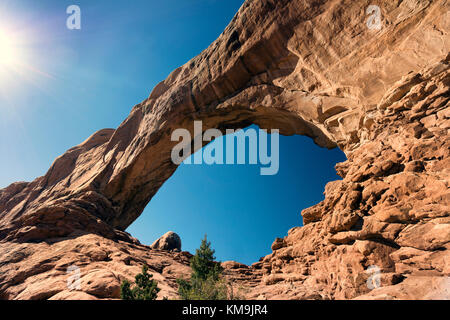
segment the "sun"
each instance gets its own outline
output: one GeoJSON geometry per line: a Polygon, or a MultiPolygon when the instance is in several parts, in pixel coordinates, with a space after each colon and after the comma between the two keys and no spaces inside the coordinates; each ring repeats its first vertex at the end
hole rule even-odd
{"type": "Polygon", "coordinates": [[[43,77],[48,78],[54,78],[52,75],[40,69],[37,63],[38,58],[30,48],[32,41],[29,39],[33,39],[27,31],[18,29],[11,26],[5,26],[4,24],[0,24],[0,88],[7,94],[11,88],[19,87],[25,83],[31,83],[39,87],[40,84],[43,77]]]}
{"type": "Polygon", "coordinates": [[[18,61],[17,62],[18,56],[18,54],[16,46],[11,38],[9,37],[4,33],[0,31],[0,65],[2,66],[6,66],[6,67],[15,65],[18,61]]]}

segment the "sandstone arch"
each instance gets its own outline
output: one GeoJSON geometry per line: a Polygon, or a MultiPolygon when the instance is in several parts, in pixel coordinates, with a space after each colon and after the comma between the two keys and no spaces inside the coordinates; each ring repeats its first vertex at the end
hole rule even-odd
{"type": "MultiPolygon", "coordinates": [[[[307,226],[301,231],[295,230],[287,237],[286,244],[265,260],[268,283],[299,280],[288,276],[278,277],[272,262],[278,261],[277,252],[321,250],[323,240],[337,251],[358,241],[369,241],[378,252],[373,259],[392,271],[392,262],[388,255],[410,241],[401,237],[401,224],[407,224],[411,210],[394,206],[391,198],[383,198],[392,175],[406,173],[399,178],[410,190],[401,195],[392,193],[391,197],[410,199],[421,193],[417,185],[426,181],[440,198],[432,198],[426,191],[419,200],[415,221],[448,217],[448,209],[425,209],[433,205],[448,206],[448,173],[444,170],[448,161],[448,97],[449,1],[377,1],[382,13],[383,28],[379,31],[369,30],[366,25],[366,1],[311,1],[266,0],[246,2],[220,37],[198,56],[171,73],[167,79],[156,86],[148,98],[133,108],[128,118],[116,129],[101,130],[56,159],[46,175],[30,183],[15,183],[0,191],[0,241],[4,243],[39,241],[57,237],[66,237],[79,230],[92,232],[111,239],[130,239],[123,231],[139,216],[151,198],[176,169],[170,158],[172,130],[181,127],[192,129],[193,120],[203,120],[205,128],[238,128],[254,123],[264,128],[279,128],[282,135],[298,134],[311,136],[318,145],[329,148],[339,146],[350,160],[337,168],[345,182],[329,184],[325,201],[303,212],[307,226]],[[315,249],[295,245],[312,227],[323,239],[311,237],[315,249]],[[377,206],[383,207],[384,216],[372,222],[373,210],[377,206]],[[421,168],[407,172],[421,172],[423,166],[427,173],[407,174],[405,168],[416,165],[421,168]],[[425,106],[433,111],[413,110],[414,106],[425,106]],[[414,163],[428,160],[438,163],[414,163]]],[[[331,297],[352,297],[363,292],[357,279],[340,289],[326,289],[331,297]]],[[[442,228],[447,232],[435,248],[445,249],[448,230],[446,221],[442,228]]],[[[302,274],[293,266],[294,270],[282,274],[302,274]]],[[[289,270],[282,262],[278,270],[289,270]]],[[[441,275],[449,272],[441,268],[437,271],[441,275]]],[[[365,270],[361,263],[354,268],[365,270]]],[[[432,250],[425,246],[417,250],[432,250]]]]}

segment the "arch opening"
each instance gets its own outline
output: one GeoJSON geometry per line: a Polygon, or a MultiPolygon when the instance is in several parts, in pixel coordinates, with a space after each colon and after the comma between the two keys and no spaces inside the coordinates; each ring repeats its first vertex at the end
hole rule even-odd
{"type": "MultiPolygon", "coordinates": [[[[284,237],[289,229],[303,225],[300,211],[323,200],[323,190],[327,182],[339,179],[333,167],[336,163],[346,160],[344,153],[337,148],[330,150],[319,147],[308,137],[297,135],[279,135],[279,171],[273,175],[261,175],[262,163],[251,164],[251,134],[247,134],[245,149],[245,164],[237,164],[239,155],[238,144],[234,145],[234,164],[227,163],[227,142],[237,138],[235,133],[217,138],[187,158],[154,196],[141,215],[127,230],[143,243],[150,244],[168,231],[173,231],[180,235],[182,242],[182,249],[193,253],[198,246],[202,237],[207,234],[216,250],[217,259],[221,261],[233,260],[250,265],[271,252],[270,245],[276,237],[284,237]],[[203,155],[213,148],[214,144],[223,151],[223,164],[194,163],[194,158],[203,155]]],[[[252,124],[241,131],[246,133],[250,131],[259,132],[260,127],[252,124]]],[[[266,137],[258,136],[258,142],[266,138],[269,142],[269,154],[274,151],[270,146],[271,133],[266,137]]]]}

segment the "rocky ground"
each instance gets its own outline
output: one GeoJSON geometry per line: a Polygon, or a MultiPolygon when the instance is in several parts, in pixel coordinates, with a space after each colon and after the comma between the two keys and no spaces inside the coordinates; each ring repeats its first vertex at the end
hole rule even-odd
{"type": "Polygon", "coordinates": [[[291,229],[286,238],[274,240],[272,253],[250,267],[232,262],[225,263],[227,276],[247,299],[412,299],[449,298],[449,243],[450,239],[449,148],[449,91],[450,13],[448,1],[413,0],[397,1],[375,1],[381,11],[381,28],[374,30],[368,27],[366,9],[373,1],[247,0],[219,38],[201,54],[173,72],[166,80],[157,85],[147,99],[133,108],[128,118],[116,129],[103,129],[56,159],[46,175],[31,182],[17,182],[0,191],[0,299],[58,299],[117,298],[121,279],[132,278],[146,262],[162,288],[159,297],[176,298],[175,278],[189,275],[189,253],[163,250],[159,243],[151,247],[141,245],[124,231],[142,212],[152,197],[178,167],[171,161],[171,132],[178,127],[193,131],[193,120],[202,120],[205,128],[238,128],[256,124],[263,128],[276,128],[284,135],[299,134],[309,136],[322,147],[343,149],[348,160],[335,166],[342,180],[327,183],[324,201],[302,212],[304,227],[291,229]],[[82,289],[69,291],[67,268],[78,266],[82,289]],[[379,275],[381,288],[372,289],[367,282],[372,283],[379,275]]]}
{"type": "Polygon", "coordinates": [[[81,299],[85,300],[102,299],[120,299],[120,284],[126,279],[132,282],[136,274],[141,272],[142,265],[147,264],[160,289],[159,298],[174,299],[178,297],[177,293],[176,278],[189,277],[190,273],[189,262],[191,255],[186,252],[165,251],[154,249],[137,243],[121,241],[113,241],[91,233],[79,233],[67,238],[55,238],[49,241],[34,243],[0,243],[0,266],[2,270],[0,277],[0,291],[2,299],[81,299]],[[77,272],[72,267],[79,268],[80,282],[76,282],[77,272]]]}

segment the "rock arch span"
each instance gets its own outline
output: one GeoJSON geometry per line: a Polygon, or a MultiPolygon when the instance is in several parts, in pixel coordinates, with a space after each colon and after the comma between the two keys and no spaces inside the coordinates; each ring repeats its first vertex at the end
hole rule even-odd
{"type": "MultiPolygon", "coordinates": [[[[339,146],[350,160],[336,167],[345,181],[327,185],[325,201],[303,212],[307,227],[292,232],[259,267],[266,271],[266,284],[305,281],[302,276],[310,274],[303,260],[303,252],[316,252],[317,258],[341,251],[355,250],[363,257],[354,270],[363,270],[366,261],[378,262],[392,274],[396,274],[390,254],[403,248],[401,243],[420,241],[401,237],[402,230],[409,221],[423,220],[425,229],[442,224],[443,239],[435,240],[439,249],[446,248],[447,222],[437,221],[431,226],[427,220],[448,217],[448,193],[448,175],[444,169],[448,159],[448,97],[449,1],[377,1],[382,13],[382,29],[377,31],[366,28],[366,2],[354,1],[248,0],[242,7],[220,37],[198,56],[176,70],[154,88],[148,99],[135,106],[128,117],[118,128],[101,130],[55,160],[46,175],[31,182],[15,183],[0,191],[0,241],[4,243],[39,241],[71,235],[78,231],[90,232],[112,239],[130,239],[123,231],[140,215],[151,198],[176,169],[169,156],[174,143],[170,141],[171,131],[180,127],[192,130],[193,120],[202,120],[205,128],[240,128],[254,123],[265,129],[275,128],[285,135],[298,134],[310,136],[318,145],[330,148],[339,146]],[[321,234],[321,240],[312,237],[313,248],[300,247],[297,243],[309,231],[321,234]],[[420,201],[414,209],[425,213],[410,217],[411,209],[402,198],[420,201]],[[383,216],[373,220],[377,206],[382,207],[383,216]],[[406,192],[388,191],[398,181],[398,189],[406,188],[406,192]]],[[[324,294],[333,297],[351,297],[364,292],[357,274],[343,272],[352,280],[341,288],[332,286],[337,280],[326,271],[324,277],[324,294]]],[[[404,245],[428,253],[429,246],[404,245]]],[[[446,273],[440,266],[439,275],[446,273]]]]}

